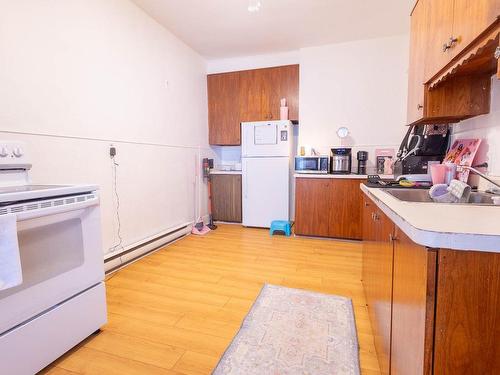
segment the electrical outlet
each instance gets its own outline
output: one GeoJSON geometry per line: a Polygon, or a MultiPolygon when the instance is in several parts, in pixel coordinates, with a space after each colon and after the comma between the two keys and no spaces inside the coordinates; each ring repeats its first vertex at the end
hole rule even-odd
{"type": "Polygon", "coordinates": [[[116,152],[116,147],[115,147],[112,145],[111,145],[109,150],[109,154],[112,159],[115,155],[116,157],[117,150],[116,152]]]}

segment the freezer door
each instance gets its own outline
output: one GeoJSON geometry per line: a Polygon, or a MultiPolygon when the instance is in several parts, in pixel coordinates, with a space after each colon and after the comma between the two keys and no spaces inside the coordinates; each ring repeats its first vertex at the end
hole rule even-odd
{"type": "Polygon", "coordinates": [[[243,211],[242,213],[244,226],[269,228],[272,220],[289,220],[289,157],[277,157],[273,158],[242,158],[243,178],[243,211]]]}
{"type": "Polygon", "coordinates": [[[292,134],[292,126],[290,121],[268,121],[266,122],[252,122],[242,123],[242,157],[269,157],[290,156],[292,142],[291,138],[292,134]]]}

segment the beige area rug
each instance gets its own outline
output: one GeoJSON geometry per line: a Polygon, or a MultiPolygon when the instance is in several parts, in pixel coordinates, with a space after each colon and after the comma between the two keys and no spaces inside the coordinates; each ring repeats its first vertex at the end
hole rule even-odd
{"type": "Polygon", "coordinates": [[[238,333],[222,357],[213,373],[215,375],[360,375],[359,362],[359,351],[352,302],[348,298],[270,285],[265,285],[244,321],[238,333]]]}

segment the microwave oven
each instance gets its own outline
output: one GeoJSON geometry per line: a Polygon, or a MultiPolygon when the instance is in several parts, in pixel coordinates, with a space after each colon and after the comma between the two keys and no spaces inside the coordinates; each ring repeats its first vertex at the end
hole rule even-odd
{"type": "Polygon", "coordinates": [[[325,174],[329,173],[329,161],[330,161],[328,156],[295,156],[295,173],[318,173],[325,174]]]}

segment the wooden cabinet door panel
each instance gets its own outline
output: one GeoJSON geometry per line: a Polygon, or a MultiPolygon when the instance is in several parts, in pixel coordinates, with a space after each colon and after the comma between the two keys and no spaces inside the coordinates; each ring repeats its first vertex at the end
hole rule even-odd
{"type": "Polygon", "coordinates": [[[424,78],[424,72],[425,52],[427,48],[427,4],[429,0],[419,0],[416,5],[411,17],[410,57],[407,115],[408,124],[414,123],[424,117],[424,97],[425,93],[424,78]]]}
{"type": "Polygon", "coordinates": [[[427,33],[427,44],[425,60],[425,81],[429,80],[443,68],[452,58],[451,49],[443,50],[443,45],[449,42],[453,31],[453,22],[454,0],[429,0],[426,7],[427,33]]]}
{"type": "Polygon", "coordinates": [[[209,143],[215,145],[237,145],[241,144],[240,116],[239,112],[240,108],[239,93],[240,77],[238,73],[226,73],[222,74],[216,74],[207,76],[208,106],[209,143]]]}
{"type": "Polygon", "coordinates": [[[393,252],[392,236],[394,232],[394,224],[374,203],[365,199],[363,218],[363,282],[369,315],[373,333],[375,346],[380,367],[381,373],[385,375],[389,375],[390,367],[391,335],[392,303],[393,252]]]}
{"type": "Polygon", "coordinates": [[[291,65],[289,66],[284,66],[279,68],[279,94],[275,101],[272,103],[273,109],[273,118],[279,119],[280,98],[286,98],[289,111],[289,120],[299,120],[299,65],[291,65]]]}
{"type": "Polygon", "coordinates": [[[295,205],[295,233],[301,235],[320,236],[327,237],[329,234],[329,229],[328,220],[329,216],[328,209],[328,203],[330,187],[330,183],[328,179],[296,178],[295,205]]]}
{"type": "Polygon", "coordinates": [[[211,191],[213,216],[214,220],[230,222],[242,222],[242,175],[212,175],[211,178],[212,187],[211,191]]]}
{"type": "Polygon", "coordinates": [[[329,212],[329,237],[362,240],[362,208],[363,194],[360,188],[360,184],[363,180],[353,179],[332,179],[329,188],[330,190],[328,194],[329,200],[328,210],[329,212]]]}
{"type": "Polygon", "coordinates": [[[280,102],[281,98],[286,98],[289,106],[289,120],[298,120],[299,74],[299,65],[292,65],[244,71],[240,72],[241,76],[240,97],[240,114],[241,122],[253,121],[280,120],[280,102]]]}
{"type": "Polygon", "coordinates": [[[433,328],[434,318],[436,271],[436,251],[416,244],[409,239],[402,231],[396,228],[394,247],[392,325],[391,362],[391,375],[432,375],[433,328]]]}
{"type": "Polygon", "coordinates": [[[265,77],[260,69],[255,70],[251,70],[239,72],[241,78],[240,91],[240,118],[241,122],[260,121],[265,120],[262,114],[263,110],[262,105],[263,101],[262,98],[264,94],[265,84],[265,77]]]}
{"type": "Polygon", "coordinates": [[[281,89],[281,78],[282,66],[277,68],[273,68],[261,69],[259,73],[262,75],[263,88],[261,100],[261,120],[279,120],[280,116],[279,112],[281,89]]]}
{"type": "Polygon", "coordinates": [[[373,282],[372,278],[375,260],[373,249],[375,240],[374,235],[373,214],[376,209],[375,205],[368,197],[364,196],[363,203],[363,232],[362,255],[362,280],[365,296],[367,301],[367,305],[371,304],[370,300],[372,295],[372,288],[373,282]]]}
{"type": "Polygon", "coordinates": [[[458,39],[451,49],[451,53],[453,57],[457,55],[493,23],[500,15],[500,0],[454,0],[454,6],[453,37],[458,39]]]}
{"type": "Polygon", "coordinates": [[[489,375],[500,374],[500,347],[499,343],[500,333],[500,253],[494,253],[467,251],[439,250],[439,265],[436,310],[435,343],[434,374],[465,375],[474,374],[489,375]]]}

